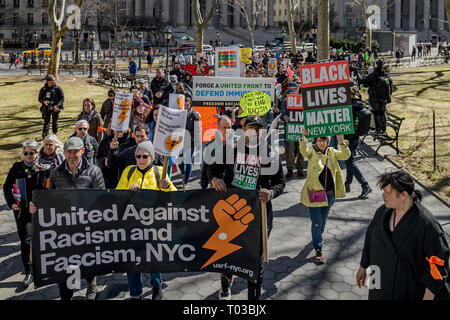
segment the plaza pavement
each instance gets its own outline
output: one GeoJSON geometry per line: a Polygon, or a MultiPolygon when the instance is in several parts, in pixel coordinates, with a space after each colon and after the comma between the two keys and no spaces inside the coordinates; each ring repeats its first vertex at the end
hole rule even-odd
{"type": "MultiPolygon", "coordinates": [[[[310,228],[311,224],[307,208],[299,204],[300,192],[305,181],[295,178],[287,182],[284,193],[273,201],[274,214],[273,229],[268,243],[269,253],[269,262],[264,264],[264,277],[262,299],[286,300],[307,299],[321,300],[326,299],[350,300],[367,299],[368,291],[366,287],[358,288],[355,279],[363,246],[366,229],[376,210],[382,203],[381,192],[376,186],[376,179],[379,174],[396,168],[381,156],[375,156],[373,149],[363,143],[357,157],[357,164],[373,189],[367,200],[356,199],[361,191],[360,185],[354,180],[350,192],[345,199],[339,199],[331,209],[324,237],[324,255],[327,263],[317,267],[313,262],[313,251],[310,228]]],[[[21,272],[23,268],[20,257],[20,244],[11,210],[2,210],[0,214],[0,299],[24,300],[51,300],[59,298],[57,284],[35,289],[31,285],[25,292],[18,289],[24,276],[21,272]]],[[[163,275],[164,300],[215,300],[220,285],[219,274],[213,273],[173,273],[163,275]]],[[[115,274],[96,277],[99,290],[97,299],[120,300],[129,298],[126,274],[115,274]]],[[[432,195],[418,186],[425,194],[423,203],[438,219],[448,234],[450,234],[450,209],[432,195]]],[[[235,278],[232,290],[232,300],[247,299],[247,283],[241,278],[235,278]]],[[[199,183],[200,170],[197,164],[194,171],[190,189],[200,188],[199,183]]],[[[145,275],[144,299],[151,299],[150,276],[145,275]]],[[[75,292],[74,299],[84,299],[87,284],[83,280],[82,289],[75,292]]],[[[177,187],[181,187],[180,175],[178,171],[173,177],[177,187]]],[[[387,147],[382,147],[381,152],[393,152],[387,147]]],[[[5,203],[1,194],[0,205],[5,203]]]]}

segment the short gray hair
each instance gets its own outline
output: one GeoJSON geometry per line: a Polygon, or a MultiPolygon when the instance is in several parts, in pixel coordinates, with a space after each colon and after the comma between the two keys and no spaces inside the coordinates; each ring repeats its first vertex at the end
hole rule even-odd
{"type": "Polygon", "coordinates": [[[33,140],[25,140],[22,145],[22,149],[29,148],[31,149],[37,153],[39,152],[39,145],[37,141],[33,140]]]}
{"type": "Polygon", "coordinates": [[[136,156],[139,150],[147,151],[152,158],[153,161],[155,158],[155,154],[152,142],[150,141],[144,141],[146,142],[139,143],[136,148],[135,153],[136,156]]]}
{"type": "Polygon", "coordinates": [[[89,127],[90,129],[89,122],[86,120],[82,119],[82,120],[77,121],[75,125],[75,128],[77,128],[82,124],[86,124],[89,130],[89,127]]]}

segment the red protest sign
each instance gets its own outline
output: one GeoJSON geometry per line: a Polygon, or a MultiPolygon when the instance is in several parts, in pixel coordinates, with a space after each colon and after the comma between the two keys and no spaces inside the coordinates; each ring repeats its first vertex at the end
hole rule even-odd
{"type": "Polygon", "coordinates": [[[197,69],[197,65],[195,64],[185,64],[187,65],[183,65],[182,68],[183,68],[185,72],[188,72],[192,74],[190,75],[198,75],[197,69]]]}
{"type": "Polygon", "coordinates": [[[200,119],[202,127],[202,142],[207,142],[211,141],[214,137],[215,133],[218,128],[218,121],[216,117],[214,116],[217,114],[217,110],[218,109],[207,106],[209,107],[194,107],[195,110],[199,113],[201,117],[200,119]]]}
{"type": "Polygon", "coordinates": [[[303,110],[302,97],[302,95],[287,95],[287,97],[286,106],[288,110],[303,110]]]}
{"type": "Polygon", "coordinates": [[[300,67],[302,88],[331,85],[346,83],[351,81],[349,72],[349,68],[348,61],[344,60],[340,61],[332,62],[304,65],[300,67]]]}

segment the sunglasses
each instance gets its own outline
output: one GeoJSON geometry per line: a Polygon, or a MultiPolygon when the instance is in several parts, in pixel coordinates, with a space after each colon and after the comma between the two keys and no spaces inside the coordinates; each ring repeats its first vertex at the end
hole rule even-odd
{"type": "Polygon", "coordinates": [[[108,97],[113,98],[111,97],[115,97],[115,95],[109,95],[108,97]]]}
{"type": "Polygon", "coordinates": [[[77,130],[82,131],[86,131],[89,129],[85,128],[77,128],[77,130]]]}
{"type": "Polygon", "coordinates": [[[141,159],[142,158],[146,160],[151,156],[148,155],[136,155],[136,159],[141,159]]]}
{"type": "Polygon", "coordinates": [[[37,152],[24,152],[23,155],[26,156],[33,155],[37,152]]]}

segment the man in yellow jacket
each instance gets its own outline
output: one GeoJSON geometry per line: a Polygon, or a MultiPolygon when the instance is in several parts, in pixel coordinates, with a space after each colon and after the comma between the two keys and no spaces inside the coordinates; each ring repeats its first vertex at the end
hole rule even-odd
{"type": "MultiPolygon", "coordinates": [[[[155,155],[152,142],[148,141],[139,144],[136,149],[135,154],[137,165],[135,166],[128,166],[123,172],[116,189],[121,190],[129,190],[136,191],[140,189],[154,190],[158,190],[166,192],[177,191],[177,189],[169,179],[161,179],[163,167],[152,166],[155,155]]],[[[131,299],[140,299],[142,292],[142,273],[127,273],[131,299]]],[[[162,279],[160,273],[151,273],[151,283],[153,288],[152,293],[152,300],[162,300],[162,291],[161,287],[162,279]]]]}
{"type": "Polygon", "coordinates": [[[351,154],[348,144],[343,135],[338,135],[337,137],[342,151],[329,147],[329,137],[323,137],[315,138],[312,147],[307,146],[306,131],[307,130],[303,129],[303,136],[300,145],[300,151],[302,155],[308,159],[307,176],[303,189],[302,189],[300,202],[309,208],[312,224],[311,228],[312,234],[313,246],[316,251],[314,259],[316,264],[324,264],[324,259],[322,255],[323,239],[322,235],[324,231],[327,218],[332,205],[333,205],[336,198],[345,198],[345,187],[342,173],[337,160],[347,160],[351,154]],[[313,196],[310,191],[324,191],[326,194],[322,200],[313,196]]]}

